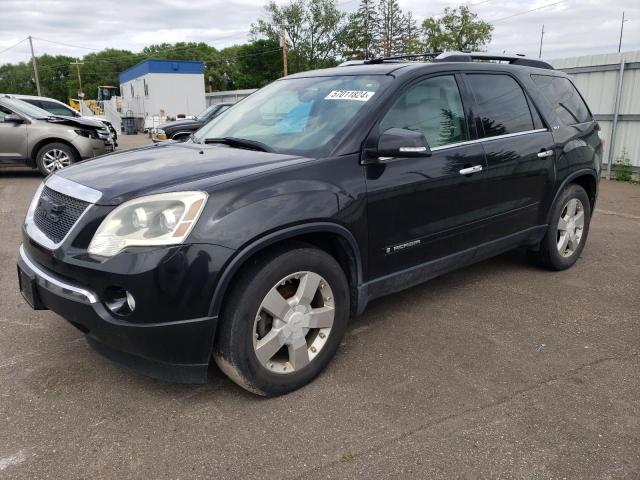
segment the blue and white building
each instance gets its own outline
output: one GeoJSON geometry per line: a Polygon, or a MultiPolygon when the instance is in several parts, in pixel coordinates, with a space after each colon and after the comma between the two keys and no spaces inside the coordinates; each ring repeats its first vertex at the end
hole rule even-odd
{"type": "Polygon", "coordinates": [[[146,119],[152,117],[175,117],[181,114],[188,116],[196,115],[206,108],[205,96],[204,63],[199,61],[155,60],[151,59],[143,61],[120,73],[120,90],[122,101],[120,108],[123,115],[129,111],[133,112],[133,116],[146,119]]]}

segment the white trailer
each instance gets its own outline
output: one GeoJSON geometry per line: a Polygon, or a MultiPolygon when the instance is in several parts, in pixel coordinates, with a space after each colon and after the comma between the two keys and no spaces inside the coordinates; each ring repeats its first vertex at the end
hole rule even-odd
{"type": "Polygon", "coordinates": [[[122,115],[129,115],[146,120],[156,117],[162,117],[195,116],[206,108],[205,95],[204,72],[204,63],[196,61],[159,60],[146,60],[120,73],[120,89],[122,104],[120,108],[122,115]]]}

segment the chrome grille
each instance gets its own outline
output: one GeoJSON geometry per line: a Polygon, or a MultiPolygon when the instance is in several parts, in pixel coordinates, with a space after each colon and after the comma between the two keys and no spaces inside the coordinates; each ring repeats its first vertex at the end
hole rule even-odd
{"type": "Polygon", "coordinates": [[[82,214],[90,204],[86,202],[55,191],[45,186],[42,192],[34,212],[33,221],[40,231],[48,238],[55,243],[61,242],[82,214]]]}

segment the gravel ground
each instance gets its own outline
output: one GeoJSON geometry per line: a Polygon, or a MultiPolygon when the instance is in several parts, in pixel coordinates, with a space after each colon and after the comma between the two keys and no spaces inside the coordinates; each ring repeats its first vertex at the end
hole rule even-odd
{"type": "MultiPolygon", "coordinates": [[[[18,169],[0,170],[0,285],[3,291],[0,312],[0,478],[22,479],[59,478],[221,478],[417,478],[424,479],[485,478],[563,479],[640,478],[640,294],[640,186],[604,181],[586,249],[574,268],[556,274],[530,267],[522,252],[512,252],[370,304],[364,315],[354,320],[334,361],[317,380],[305,388],[281,398],[262,399],[241,390],[212,367],[208,385],[175,385],[143,377],[100,357],[87,346],[81,333],[50,311],[30,311],[18,292],[15,267],[22,219],[31,196],[40,180],[36,174],[18,169]]],[[[147,142],[148,137],[121,137],[121,148],[147,142]]]]}

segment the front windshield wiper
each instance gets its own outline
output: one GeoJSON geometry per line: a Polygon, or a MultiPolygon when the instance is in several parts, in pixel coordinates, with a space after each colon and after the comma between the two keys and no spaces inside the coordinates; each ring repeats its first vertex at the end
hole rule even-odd
{"type": "Polygon", "coordinates": [[[227,145],[233,148],[239,148],[259,151],[268,152],[274,151],[268,146],[264,143],[252,140],[235,137],[222,137],[220,138],[208,138],[203,141],[203,143],[208,144],[218,143],[227,145]]]}

